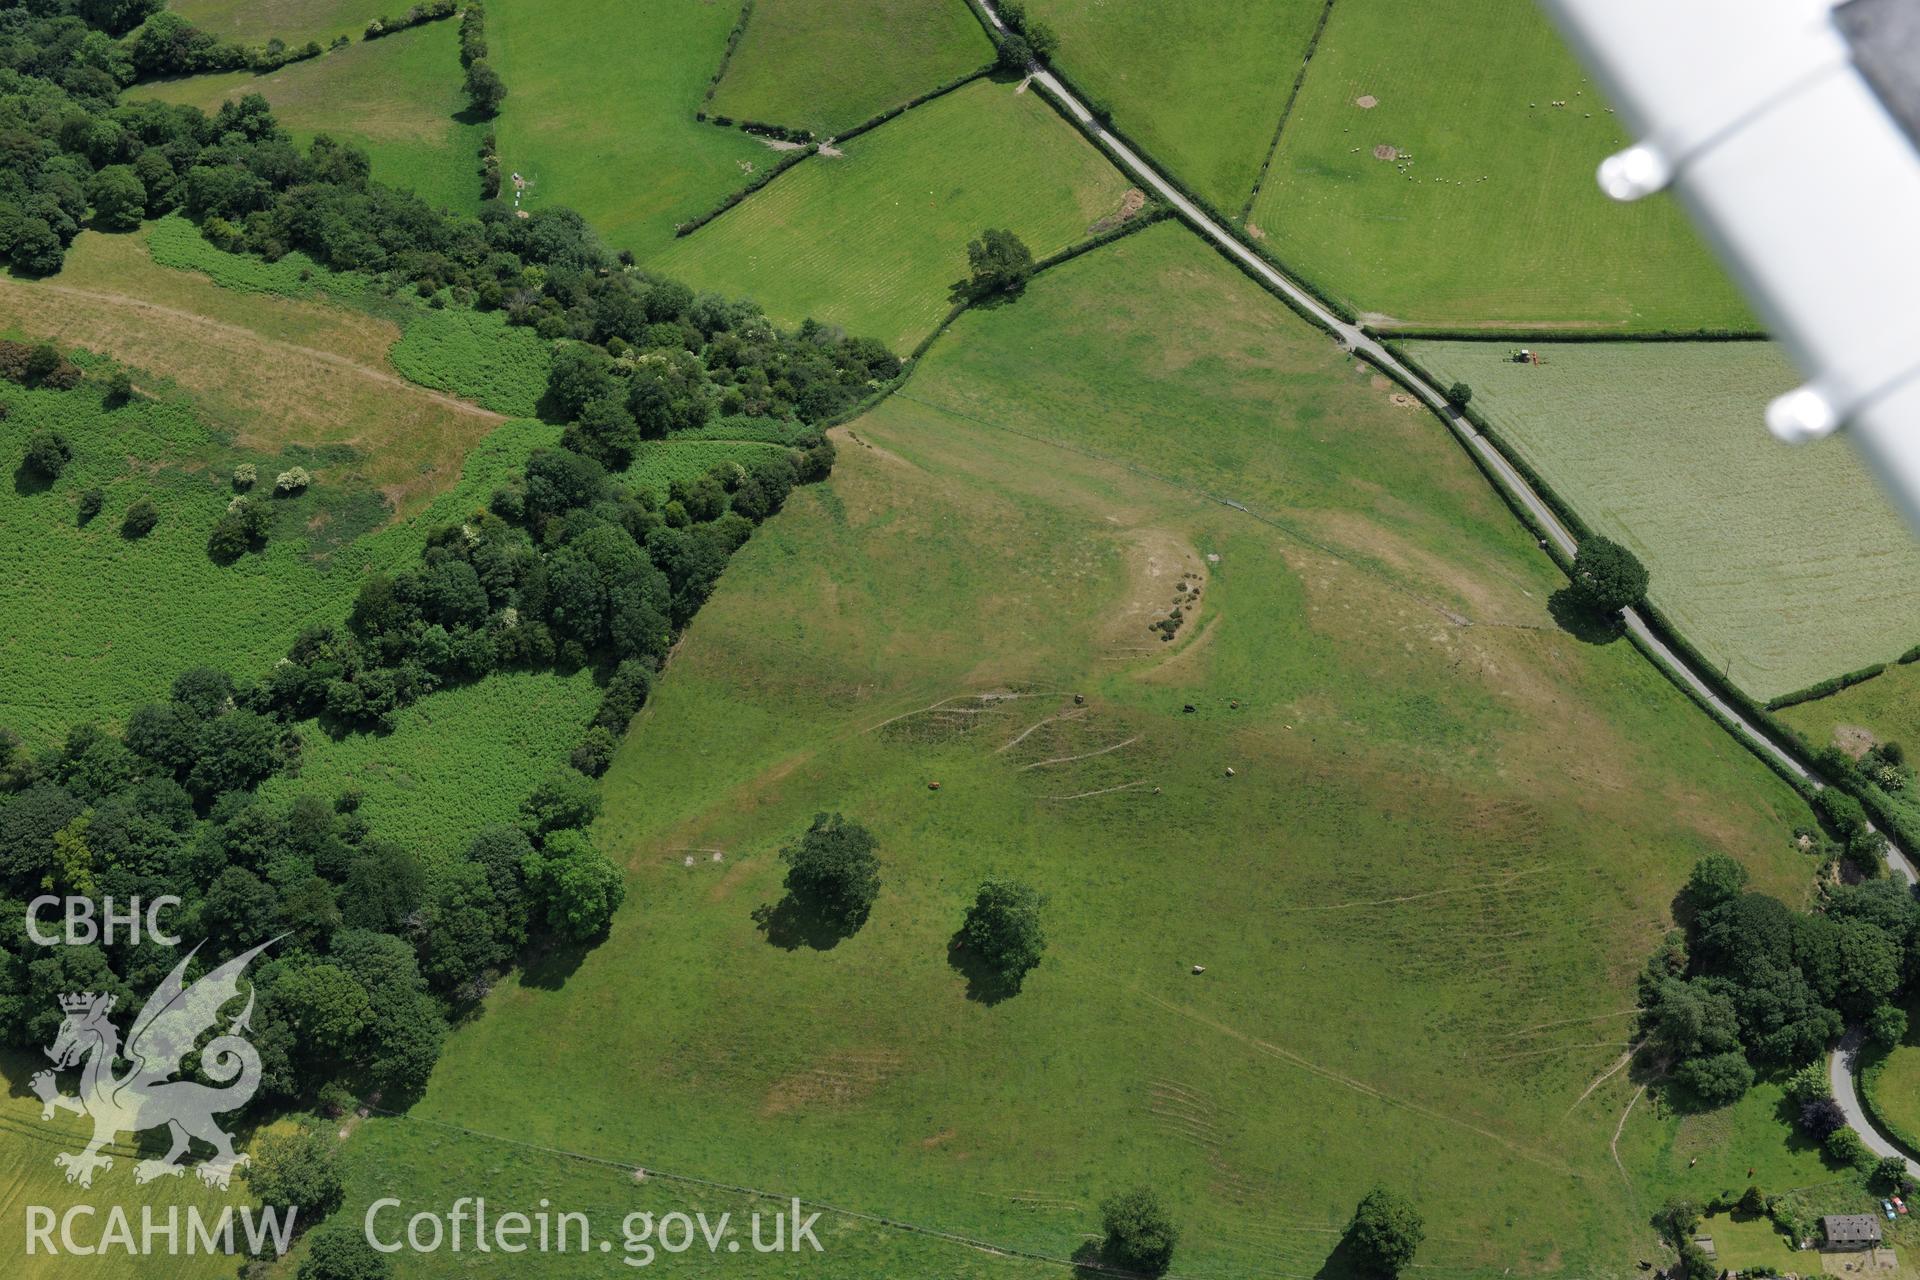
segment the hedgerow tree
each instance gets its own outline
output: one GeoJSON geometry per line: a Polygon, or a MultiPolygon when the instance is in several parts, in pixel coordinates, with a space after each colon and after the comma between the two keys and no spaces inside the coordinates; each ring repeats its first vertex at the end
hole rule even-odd
{"type": "Polygon", "coordinates": [[[114,164],[96,171],[87,184],[87,195],[93,207],[93,222],[96,227],[110,231],[126,231],[136,229],[145,216],[147,193],[135,169],[129,164],[114,164]]]}
{"type": "Polygon", "coordinates": [[[208,549],[210,557],[219,563],[229,564],[248,552],[262,548],[266,540],[269,524],[268,511],[251,499],[243,496],[235,498],[229,508],[216,522],[209,536],[208,549]]]}
{"type": "Polygon", "coordinates": [[[473,112],[484,119],[496,115],[507,94],[507,87],[504,81],[485,59],[476,59],[467,66],[464,88],[473,112]]]}
{"type": "Polygon", "coordinates": [[[157,525],[159,518],[159,511],[150,499],[143,497],[134,501],[129,507],[123,519],[122,530],[123,535],[130,538],[143,538],[157,525]]]}
{"type": "Polygon", "coordinates": [[[1687,899],[1696,911],[1705,911],[1729,901],[1745,889],[1749,878],[1745,869],[1732,857],[1723,853],[1711,853],[1697,862],[1689,878],[1686,889],[1687,899]]]}
{"type": "Polygon", "coordinates": [[[1473,393],[1470,385],[1462,381],[1455,381],[1446,390],[1445,397],[1449,404],[1457,408],[1463,408],[1471,401],[1473,393]]]}
{"type": "Polygon", "coordinates": [[[331,1133],[307,1125],[291,1133],[264,1133],[254,1144],[242,1175],[255,1196],[265,1205],[297,1209],[302,1217],[314,1221],[339,1207],[345,1191],[338,1143],[331,1133]]]}
{"type": "Polygon", "coordinates": [[[1004,986],[1017,991],[1027,973],[1039,964],[1046,946],[1040,919],[1044,898],[1030,886],[1009,879],[989,878],[979,886],[975,902],[969,907],[961,930],[967,946],[992,972],[1004,986]]]}
{"type": "Polygon", "coordinates": [[[559,936],[576,941],[586,941],[604,932],[624,898],[624,882],[618,868],[592,845],[585,833],[572,828],[547,833],[538,852],[530,855],[524,865],[530,901],[543,913],[546,927],[559,936]]]}
{"type": "Polygon", "coordinates": [[[73,448],[65,437],[51,430],[39,429],[29,434],[22,463],[29,471],[50,482],[58,478],[74,456],[73,448]]]}
{"type": "Polygon", "coordinates": [[[1003,229],[988,229],[966,247],[970,269],[969,287],[974,296],[1009,295],[1022,290],[1034,271],[1031,251],[1013,232],[1003,229]]]}
{"type": "Polygon", "coordinates": [[[784,886],[791,895],[849,932],[857,929],[868,914],[880,888],[875,838],[865,827],[838,814],[819,813],[799,839],[781,850],[781,857],[788,867],[784,886]]]}
{"type": "Polygon", "coordinates": [[[1866,1030],[1869,1040],[1879,1048],[1889,1050],[1899,1045],[1905,1038],[1909,1023],[1907,1013],[1897,1005],[1889,1003],[1880,1005],[1867,1019],[1866,1030]]]}
{"type": "Polygon", "coordinates": [[[1034,51],[1025,38],[1017,34],[1007,33],[999,39],[997,47],[997,64],[1002,70],[1016,74],[1023,74],[1030,69],[1034,60],[1034,51]]]}
{"type": "Polygon", "coordinates": [[[1649,583],[1649,575],[1644,566],[1633,553],[1616,542],[1595,534],[1583,541],[1577,550],[1572,571],[1572,589],[1582,602],[1599,613],[1611,615],[1644,599],[1649,583]]]}
{"type": "Polygon", "coordinates": [[[1378,1274],[1394,1277],[1411,1263],[1424,1236],[1424,1224],[1421,1216],[1408,1199],[1382,1186],[1377,1186],[1362,1198],[1347,1229],[1346,1242],[1361,1267],[1378,1274]]]}
{"type": "Polygon", "coordinates": [[[1150,1275],[1159,1275],[1168,1270],[1180,1233],[1155,1192],[1150,1187],[1141,1187],[1109,1198],[1101,1203],[1103,1234],[1102,1256],[1118,1266],[1150,1275]]]}
{"type": "Polygon", "coordinates": [[[387,1280],[392,1275],[389,1259],[370,1246],[361,1227],[344,1223],[335,1223],[320,1227],[308,1237],[306,1251],[297,1274],[297,1280],[387,1280]]]}

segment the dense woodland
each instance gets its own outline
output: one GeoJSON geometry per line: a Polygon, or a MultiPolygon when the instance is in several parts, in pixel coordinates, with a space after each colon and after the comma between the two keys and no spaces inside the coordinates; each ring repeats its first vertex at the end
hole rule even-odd
{"type": "Polygon", "coordinates": [[[1816,910],[1802,913],[1769,896],[1747,890],[1746,872],[1727,855],[1714,854],[1698,863],[1682,896],[1690,926],[1656,953],[1642,979],[1643,1024],[1651,1053],[1701,1102],[1715,1107],[1738,1099],[1754,1081],[1756,1070],[1798,1068],[1822,1056],[1847,1024],[1863,1023],[1875,1040],[1890,1046],[1906,1031],[1906,1018],[1893,999],[1920,979],[1920,909],[1906,883],[1888,877],[1826,886],[1816,910]]]}
{"type": "MultiPolygon", "coordinates": [[[[621,872],[585,836],[600,803],[595,785],[679,630],[702,604],[731,556],[798,485],[826,476],[834,450],[814,425],[854,405],[901,369],[885,347],[813,325],[781,333],[751,305],[700,295],[615,258],[575,213],[557,208],[522,217],[492,203],[479,218],[458,217],[370,179],[365,155],[322,138],[300,153],[256,94],[208,116],[193,108],[119,103],[154,23],[125,38],[153,5],[44,0],[0,7],[0,246],[18,271],[52,273],[82,226],[116,230],[180,210],[218,245],[275,259],[298,248],[328,267],[369,273],[445,305],[495,308],[558,344],[546,411],[568,425],[561,447],[536,452],[484,509],[430,535],[417,568],[365,581],[349,617],[306,631],[269,672],[186,671],[116,731],[82,724],[59,747],[34,751],[0,730],[0,1038],[24,1049],[50,1041],[63,991],[118,991],[129,1008],[173,966],[178,954],[155,943],[38,947],[25,936],[25,901],[46,892],[125,900],[175,894],[185,900],[170,926],[218,957],[278,937],[257,968],[256,1040],[267,1069],[259,1104],[411,1094],[427,1079],[448,1024],[525,951],[582,945],[604,930],[623,893],[621,872]],[[505,668],[593,668],[605,683],[602,705],[566,769],[533,789],[517,826],[486,831],[451,865],[431,865],[379,839],[348,794],[266,803],[254,791],[269,775],[298,770],[302,724],[333,733],[378,731],[425,693],[505,668]],[[730,413],[788,420],[793,447],[746,467],[730,464],[660,495],[619,480],[635,445],[730,413]]],[[[47,359],[23,347],[8,377],[50,387],[47,359]]]]}

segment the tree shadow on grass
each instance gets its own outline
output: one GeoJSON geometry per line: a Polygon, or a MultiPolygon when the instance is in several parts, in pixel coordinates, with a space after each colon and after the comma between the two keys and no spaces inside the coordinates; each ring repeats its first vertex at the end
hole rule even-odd
{"type": "Polygon", "coordinates": [[[1348,1236],[1343,1234],[1339,1241],[1315,1274],[1315,1280],[1359,1280],[1370,1275],[1369,1271],[1356,1256],[1348,1236]]]}
{"type": "Polygon", "coordinates": [[[1021,985],[1017,982],[1009,982],[997,971],[988,966],[980,956],[967,946],[964,927],[949,939],[947,953],[948,965],[966,978],[968,984],[966,994],[968,999],[992,1006],[1018,993],[1021,985]]]}
{"type": "Polygon", "coordinates": [[[1570,588],[1562,588],[1549,596],[1548,610],[1560,628],[1586,644],[1609,644],[1625,634],[1623,619],[1617,614],[1610,617],[1598,614],[1580,600],[1570,588]]]}
{"type": "Polygon", "coordinates": [[[857,931],[864,922],[864,915],[858,920],[849,922],[827,911],[819,904],[790,891],[776,904],[762,904],[753,911],[752,918],[771,944],[789,952],[804,947],[819,951],[830,950],[857,931]]]}
{"type": "Polygon", "coordinates": [[[1026,281],[1010,289],[980,289],[968,277],[950,283],[947,296],[949,303],[954,306],[968,305],[973,309],[991,309],[1007,305],[1018,300],[1024,292],[1026,281]]]}
{"type": "Polygon", "coordinates": [[[527,956],[522,966],[521,985],[541,990],[560,990],[581,965],[588,953],[594,949],[605,935],[604,930],[601,935],[583,942],[553,940],[539,950],[527,956]]]}
{"type": "Polygon", "coordinates": [[[26,496],[41,494],[51,489],[55,479],[46,475],[38,469],[23,461],[14,468],[13,483],[16,494],[26,496]]]}

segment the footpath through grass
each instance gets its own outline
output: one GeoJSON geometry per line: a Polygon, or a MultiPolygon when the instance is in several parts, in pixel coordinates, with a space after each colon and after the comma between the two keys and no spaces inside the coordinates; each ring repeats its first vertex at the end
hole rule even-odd
{"type": "Polygon", "coordinates": [[[1021,94],[1009,83],[979,80],[848,142],[843,155],[808,158],[718,219],[676,243],[657,258],[658,269],[696,288],[758,300],[776,324],[790,327],[809,317],[884,341],[903,354],[931,331],[951,307],[949,288],[967,276],[966,244],[988,227],[1008,227],[1021,237],[1038,259],[1087,237],[1089,225],[1117,210],[1129,184],[1092,145],[1058,117],[1037,92],[1021,94]]]}
{"type": "Polygon", "coordinates": [[[1307,45],[1324,7],[1324,0],[1272,0],[1258,4],[1225,4],[1212,0],[1168,0],[1147,4],[1092,0],[1027,0],[1028,13],[1052,27],[1060,41],[1055,61],[1093,98],[1110,106],[1115,123],[1184,181],[1228,215],[1236,214],[1253,190],[1256,176],[1269,151],[1307,45]]]}
{"type": "Polygon", "coordinates": [[[1250,229],[1279,260],[1356,310],[1396,323],[1474,328],[1581,327],[1635,331],[1753,326],[1736,289],[1698,241],[1680,210],[1663,196],[1623,207],[1598,192],[1593,171],[1602,158],[1631,140],[1536,7],[1525,0],[1433,0],[1413,7],[1391,0],[1337,0],[1251,216],[1250,229]]]}
{"type": "Polygon", "coordinates": [[[126,96],[194,105],[211,114],[226,100],[258,92],[271,103],[275,116],[302,147],[321,132],[367,151],[374,178],[460,212],[475,213],[481,200],[478,151],[485,127],[455,118],[466,108],[455,20],[426,23],[371,42],[360,40],[317,58],[293,63],[266,75],[238,71],[141,84],[126,96]]]}
{"type": "Polygon", "coordinates": [[[1445,385],[1459,379],[1474,388],[1473,405],[1589,526],[1632,547],[1652,571],[1651,597],[1710,661],[1749,694],[1763,700],[1900,654],[1920,640],[1920,622],[1912,610],[1912,584],[1920,573],[1920,549],[1844,440],[1836,438],[1789,450],[1769,437],[1761,423],[1766,403],[1798,382],[1779,350],[1761,343],[1535,344],[1544,365],[1514,363],[1514,343],[1412,343],[1409,350],[1445,385]]]}
{"type": "MultiPolygon", "coordinates": [[[[1436,1276],[1593,1274],[1653,1247],[1644,1199],[1619,1176],[1608,1143],[1635,1087],[1618,1074],[1584,1094],[1628,1040],[1633,981],[1692,862],[1710,849],[1738,856],[1766,890],[1803,901],[1811,866],[1788,848],[1799,800],[1623,644],[1594,648],[1554,628],[1544,601],[1561,580],[1434,419],[1408,409],[1182,229],[1166,224],[1043,275],[1018,304],[964,315],[900,394],[845,429],[833,480],[801,492],[735,559],[614,764],[596,837],[627,865],[631,896],[603,945],[532,967],[451,1041],[424,1101],[356,1147],[351,1212],[421,1175],[504,1204],[547,1192],[524,1155],[433,1129],[436,1120],[869,1211],[1059,1257],[1085,1242],[1104,1194],[1151,1181],[1183,1224],[1177,1270],[1190,1275],[1318,1272],[1359,1196],[1378,1179],[1413,1191],[1431,1227],[1421,1261],[1436,1276]],[[867,822],[880,838],[883,888],[866,927],[835,946],[769,942],[752,913],[780,896],[778,847],[824,808],[867,822]],[[996,870],[1048,892],[1048,960],[1011,1000],[973,1000],[946,947],[978,880],[996,870]],[[525,1070],[560,1047],[595,1076],[525,1070]],[[1179,582],[1184,606],[1176,640],[1158,639],[1179,582]],[[1201,488],[1246,502],[1250,515],[1200,496],[1201,488]]],[[[924,1240],[911,1252],[913,1274],[999,1274],[967,1247],[924,1240]]],[[[581,1172],[598,1204],[645,1208],[661,1190],[581,1172]]],[[[417,1258],[425,1276],[500,1270],[496,1259],[417,1258]]],[[[798,1275],[795,1260],[742,1254],[719,1266],[798,1275]]],[[[875,1238],[829,1213],[832,1238],[875,1238]]],[[[587,1259],[552,1259],[554,1275],[588,1274],[587,1259]]]]}
{"type": "Polygon", "coordinates": [[[580,211],[607,242],[648,260],[672,241],[675,226],[708,211],[778,155],[747,134],[693,119],[740,9],[736,3],[701,0],[661,0],[638,12],[630,0],[489,0],[487,16],[491,60],[510,88],[496,128],[503,176],[518,172],[530,182],[522,207],[561,205],[580,211]]]}
{"type": "Polygon", "coordinates": [[[832,135],[994,60],[995,49],[963,0],[756,0],[748,26],[707,109],[710,114],[832,135]]]}

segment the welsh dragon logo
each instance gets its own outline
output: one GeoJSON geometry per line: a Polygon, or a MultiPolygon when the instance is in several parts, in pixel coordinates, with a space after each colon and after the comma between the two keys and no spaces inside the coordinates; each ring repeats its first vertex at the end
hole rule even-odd
{"type": "Polygon", "coordinates": [[[196,1170],[203,1183],[225,1190],[235,1169],[248,1162],[212,1117],[244,1107],[262,1079],[259,1055],[240,1033],[247,1029],[254,1002],[252,994],[224,1031],[199,1049],[200,1073],[221,1087],[174,1078],[204,1033],[215,1026],[221,1008],[239,995],[239,975],[268,942],[219,966],[188,986],[182,982],[197,945],[153,992],[134,1022],[123,1051],[118,1032],[109,1019],[116,997],[91,993],[63,995],[59,1000],[66,1016],[53,1046],[46,1051],[56,1067],[33,1075],[29,1085],[42,1102],[41,1119],[51,1121],[57,1108],[90,1117],[95,1130],[84,1150],[54,1156],[69,1182],[89,1188],[96,1170],[110,1168],[114,1158],[101,1150],[120,1133],[168,1127],[172,1148],[161,1158],[140,1160],[134,1171],[137,1184],[185,1172],[180,1162],[195,1137],[215,1148],[216,1156],[196,1170]],[[79,1066],[79,1095],[59,1094],[55,1074],[79,1066]],[[115,1075],[116,1060],[128,1063],[125,1072],[115,1075]]]}

